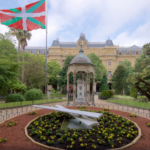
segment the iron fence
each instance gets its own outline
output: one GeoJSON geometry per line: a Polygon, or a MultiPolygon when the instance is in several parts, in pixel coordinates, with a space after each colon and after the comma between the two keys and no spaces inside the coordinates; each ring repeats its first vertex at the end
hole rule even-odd
{"type": "MultiPolygon", "coordinates": [[[[107,108],[115,110],[124,111],[130,113],[132,113],[136,115],[150,119],[150,110],[148,109],[138,108],[130,106],[121,105],[111,104],[99,104],[101,105],[96,105],[96,107],[105,108],[107,108]]],[[[36,107],[30,106],[21,106],[23,107],[18,107],[7,109],[9,108],[0,109],[0,123],[12,117],[17,116],[21,114],[26,113],[30,111],[35,111],[39,109],[41,109],[36,107]]],[[[51,104],[53,103],[45,103],[41,104],[38,105],[41,105],[53,107],[55,107],[55,103],[51,104]]],[[[63,105],[61,106],[67,106],[67,104],[63,105]]],[[[79,105],[76,106],[84,106],[79,104],[79,105]]]]}

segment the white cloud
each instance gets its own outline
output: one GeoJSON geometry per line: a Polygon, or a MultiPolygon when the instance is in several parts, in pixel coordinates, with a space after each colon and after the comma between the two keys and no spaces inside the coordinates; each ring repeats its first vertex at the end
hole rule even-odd
{"type": "Polygon", "coordinates": [[[148,22],[143,25],[139,26],[136,30],[131,33],[130,33],[127,31],[121,32],[114,41],[114,43],[117,43],[118,41],[119,45],[125,46],[126,45],[130,46],[132,45],[136,45],[143,46],[145,44],[150,42],[150,36],[149,38],[150,32],[150,21],[148,22]]]}

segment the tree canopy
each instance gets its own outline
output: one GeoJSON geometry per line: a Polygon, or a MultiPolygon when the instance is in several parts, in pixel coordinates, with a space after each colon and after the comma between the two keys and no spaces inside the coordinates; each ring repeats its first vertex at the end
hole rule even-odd
{"type": "Polygon", "coordinates": [[[51,60],[51,61],[47,63],[47,71],[49,84],[53,85],[57,84],[58,80],[59,79],[57,75],[59,74],[60,70],[61,70],[60,65],[56,60],[51,60]]]}
{"type": "Polygon", "coordinates": [[[129,60],[125,59],[118,65],[121,65],[125,67],[125,72],[123,78],[123,87],[125,95],[130,95],[129,84],[129,82],[128,84],[126,80],[128,77],[128,75],[134,71],[134,67],[131,66],[131,62],[129,60]]]}
{"type": "Polygon", "coordinates": [[[42,55],[37,55],[25,53],[25,75],[24,77],[25,81],[24,79],[26,86],[27,84],[28,89],[35,88],[42,88],[43,85],[44,87],[45,79],[44,81],[45,77],[45,57],[42,55]]]}
{"type": "Polygon", "coordinates": [[[99,55],[98,57],[95,53],[91,53],[86,56],[92,61],[93,65],[95,65],[95,81],[102,81],[102,80],[105,74],[107,77],[107,71],[105,67],[102,63],[101,59],[99,57],[99,55]]]}
{"type": "Polygon", "coordinates": [[[17,80],[18,75],[18,71],[21,67],[21,66],[17,61],[17,54],[14,44],[9,41],[10,40],[5,39],[1,39],[0,42],[0,55],[1,53],[0,58],[0,93],[5,95],[6,93],[7,95],[7,92],[11,85],[11,83],[15,83],[17,80]]]}
{"type": "Polygon", "coordinates": [[[147,54],[150,50],[150,43],[148,43],[144,45],[143,48],[142,52],[140,56],[136,58],[135,65],[135,71],[133,73],[129,74],[129,77],[127,78],[127,82],[130,83],[130,89],[132,89],[134,87],[143,94],[150,100],[150,55],[147,55],[147,54]]]}
{"type": "MultiPolygon", "coordinates": [[[[59,76],[59,83],[58,81],[59,87],[64,88],[67,84],[67,75],[68,65],[69,65],[71,61],[75,56],[71,55],[67,55],[65,61],[64,60],[64,64],[62,68],[62,69],[59,74],[60,78],[59,76]]],[[[69,83],[72,84],[73,84],[73,78],[72,74],[70,74],[69,83]]]]}

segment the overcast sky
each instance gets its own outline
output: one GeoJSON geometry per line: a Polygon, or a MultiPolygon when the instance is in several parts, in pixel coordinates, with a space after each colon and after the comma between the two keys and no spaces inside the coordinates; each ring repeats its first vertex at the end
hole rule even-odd
{"type": "MultiPolygon", "coordinates": [[[[51,46],[53,40],[59,37],[59,42],[76,42],[78,39],[81,32],[85,34],[88,41],[91,42],[105,42],[108,38],[113,40],[113,44],[121,46],[131,46],[133,45],[142,46],[146,43],[150,43],[150,0],[48,0],[48,46],[51,46]]],[[[40,29],[32,31],[32,37],[30,41],[28,41],[28,46],[45,46],[45,30],[40,29]]],[[[0,9],[7,9],[21,7],[30,3],[36,2],[38,0],[0,0],[1,4],[0,9]]],[[[0,33],[5,33],[9,29],[5,26],[0,24],[0,33]]]]}

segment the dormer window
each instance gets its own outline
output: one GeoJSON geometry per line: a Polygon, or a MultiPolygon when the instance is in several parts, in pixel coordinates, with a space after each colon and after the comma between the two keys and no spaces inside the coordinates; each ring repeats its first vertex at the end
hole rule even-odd
{"type": "Polygon", "coordinates": [[[138,55],[139,53],[139,51],[135,51],[135,54],[138,55]]]}
{"type": "Polygon", "coordinates": [[[129,50],[127,51],[127,55],[130,55],[131,54],[129,50]]]}
{"type": "Polygon", "coordinates": [[[122,51],[119,51],[118,54],[121,55],[122,55],[122,51]]]}

